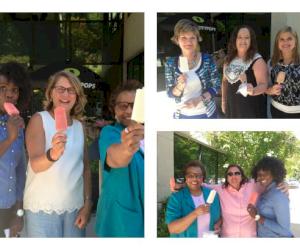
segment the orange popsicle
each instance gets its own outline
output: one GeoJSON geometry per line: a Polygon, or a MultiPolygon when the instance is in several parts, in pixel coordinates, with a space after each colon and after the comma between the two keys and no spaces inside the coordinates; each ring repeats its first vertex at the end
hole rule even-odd
{"type": "Polygon", "coordinates": [[[176,178],[172,177],[171,176],[170,181],[169,183],[171,192],[175,192],[176,190],[176,184],[175,179],[176,178]]]}
{"type": "Polygon", "coordinates": [[[12,116],[10,115],[19,115],[19,111],[15,106],[14,104],[7,102],[6,101],[3,105],[5,110],[8,114],[8,115],[12,116]]]}
{"type": "Polygon", "coordinates": [[[56,130],[59,131],[65,131],[67,128],[67,121],[66,112],[64,108],[62,107],[58,107],[54,109],[54,113],[56,126],[56,130]]]}
{"type": "Polygon", "coordinates": [[[258,193],[257,192],[253,192],[250,197],[249,202],[249,204],[251,204],[255,206],[258,196],[258,193]]]}

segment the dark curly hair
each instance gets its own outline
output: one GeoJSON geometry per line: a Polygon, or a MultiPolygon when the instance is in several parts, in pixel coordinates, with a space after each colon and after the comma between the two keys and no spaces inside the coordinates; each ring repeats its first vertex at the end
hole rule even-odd
{"type": "Polygon", "coordinates": [[[115,115],[114,113],[114,109],[116,104],[116,100],[121,93],[127,91],[135,91],[138,89],[143,87],[143,84],[137,80],[135,80],[131,79],[133,80],[128,80],[124,82],[117,86],[117,87],[113,92],[110,97],[109,104],[109,109],[113,116],[115,115]]]}
{"type": "Polygon", "coordinates": [[[206,172],[205,167],[200,161],[196,160],[193,160],[184,165],[183,170],[184,177],[186,175],[187,171],[188,168],[193,167],[199,167],[201,169],[203,177],[203,183],[205,180],[206,176],[206,172]]]}
{"type": "Polygon", "coordinates": [[[273,178],[273,181],[277,182],[275,183],[277,184],[281,183],[284,179],[286,175],[286,170],[283,161],[275,157],[265,156],[256,164],[252,170],[252,176],[256,181],[257,179],[257,175],[258,171],[262,170],[265,171],[269,171],[273,178]]]}
{"type": "Polygon", "coordinates": [[[244,28],[248,29],[248,30],[250,34],[250,46],[248,50],[246,55],[246,59],[247,61],[253,58],[254,56],[257,52],[257,45],[256,36],[254,31],[250,26],[246,25],[243,25],[236,27],[231,34],[228,45],[227,55],[225,59],[226,64],[229,64],[237,55],[236,41],[238,36],[238,32],[242,29],[244,28]]]}
{"type": "Polygon", "coordinates": [[[227,188],[229,184],[228,180],[227,179],[228,176],[227,175],[230,169],[231,168],[235,167],[238,168],[241,173],[241,177],[242,179],[240,185],[242,185],[248,182],[249,181],[245,174],[244,173],[243,169],[238,165],[236,164],[230,164],[225,171],[224,175],[225,181],[225,183],[223,185],[224,188],[227,188]]]}
{"type": "Polygon", "coordinates": [[[2,64],[0,67],[0,75],[4,77],[9,82],[11,82],[15,84],[19,89],[19,96],[18,100],[17,105],[20,110],[25,110],[27,107],[29,103],[31,96],[32,93],[31,88],[30,79],[29,75],[25,69],[22,65],[16,62],[7,62],[9,63],[2,64]]]}

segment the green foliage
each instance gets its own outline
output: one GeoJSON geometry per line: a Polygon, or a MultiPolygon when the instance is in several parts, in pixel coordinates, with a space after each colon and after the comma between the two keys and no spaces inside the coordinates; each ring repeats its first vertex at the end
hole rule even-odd
{"type": "Polygon", "coordinates": [[[174,154],[175,174],[175,178],[183,177],[182,169],[184,165],[188,162],[192,160],[199,160],[205,165],[207,174],[207,180],[212,178],[216,178],[220,177],[223,173],[219,171],[224,164],[225,158],[226,156],[210,148],[197,143],[194,140],[182,137],[176,134],[175,133],[174,140],[174,154]]]}
{"type": "Polygon", "coordinates": [[[249,176],[252,168],[256,163],[261,158],[266,155],[271,155],[279,158],[286,162],[287,159],[297,153],[299,154],[299,148],[296,147],[296,137],[290,132],[275,132],[269,131],[251,132],[236,132],[228,131],[226,132],[209,132],[205,134],[208,141],[210,141],[211,145],[216,148],[225,151],[227,156],[226,163],[235,163],[241,165],[245,171],[248,176],[249,176]]]}
{"type": "Polygon", "coordinates": [[[192,140],[190,140],[186,138],[181,137],[175,134],[174,137],[174,154],[175,174],[175,178],[182,177],[182,168],[185,164],[191,160],[195,160],[199,159],[199,145],[192,140]]]}
{"type": "Polygon", "coordinates": [[[295,154],[294,154],[288,159],[287,160],[285,165],[287,169],[287,177],[291,179],[295,179],[300,180],[300,153],[299,155],[300,149],[300,142],[298,141],[297,141],[295,149],[295,154]]]}
{"type": "Polygon", "coordinates": [[[162,207],[161,208],[158,212],[157,225],[157,237],[169,237],[169,233],[167,225],[165,222],[165,218],[167,202],[167,199],[161,203],[162,207]]]}

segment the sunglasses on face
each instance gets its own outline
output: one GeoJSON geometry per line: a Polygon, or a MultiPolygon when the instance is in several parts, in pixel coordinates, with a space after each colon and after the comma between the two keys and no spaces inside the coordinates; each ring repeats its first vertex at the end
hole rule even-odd
{"type": "Polygon", "coordinates": [[[228,171],[227,176],[231,176],[230,177],[234,175],[235,176],[240,176],[241,174],[242,173],[238,171],[236,172],[229,172],[228,171]]]}
{"type": "Polygon", "coordinates": [[[120,110],[125,111],[127,110],[130,105],[131,109],[133,109],[133,107],[134,103],[132,102],[117,102],[116,105],[120,110]]]}
{"type": "Polygon", "coordinates": [[[203,175],[199,174],[189,174],[185,176],[187,180],[188,179],[199,179],[203,178],[203,175]]]}

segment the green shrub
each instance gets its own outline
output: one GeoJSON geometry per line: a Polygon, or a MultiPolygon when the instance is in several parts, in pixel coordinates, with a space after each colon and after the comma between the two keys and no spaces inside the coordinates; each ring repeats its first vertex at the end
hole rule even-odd
{"type": "Polygon", "coordinates": [[[161,208],[158,212],[157,227],[157,236],[160,237],[169,237],[169,233],[167,225],[165,222],[165,218],[167,202],[167,199],[162,202],[161,203],[161,208]]]}

